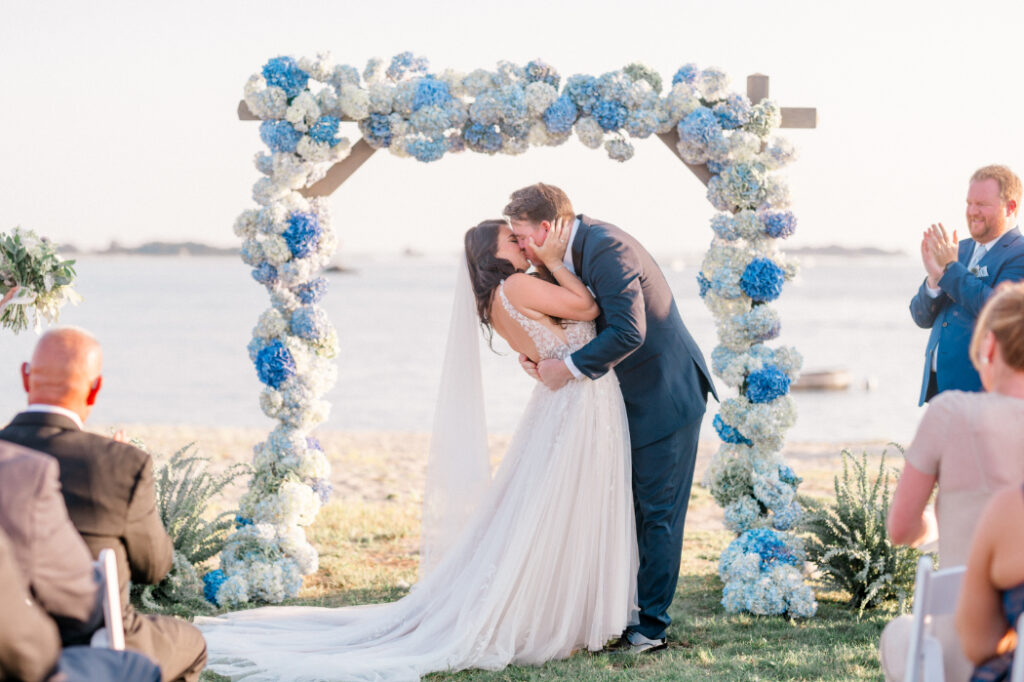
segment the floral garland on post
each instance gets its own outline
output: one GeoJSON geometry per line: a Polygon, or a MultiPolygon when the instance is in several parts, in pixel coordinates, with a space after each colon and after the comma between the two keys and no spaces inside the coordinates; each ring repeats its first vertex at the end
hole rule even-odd
{"type": "Polygon", "coordinates": [[[317,555],[302,533],[330,492],[328,460],[308,432],[327,417],[328,405],[320,398],[335,381],[336,334],[317,304],[327,285],[318,274],[334,252],[335,242],[323,201],[305,199],[298,191],[322,178],[329,167],[349,154],[349,141],[339,135],[342,122],[354,122],[369,146],[428,163],[458,152],[521,154],[532,146],[559,146],[574,134],[587,148],[604,148],[609,157],[623,163],[635,154],[629,139],[679,131],[679,152],[688,163],[706,163],[712,174],[707,197],[722,213],[712,221],[717,236],[701,270],[701,294],[715,314],[722,343],[712,356],[717,373],[746,396],[726,402],[716,422],[726,442],[716,459],[711,489],[728,506],[727,525],[743,534],[722,557],[727,609],[737,611],[736,584],[771,578],[784,608],[761,608],[761,602],[745,601],[741,607],[755,612],[812,615],[815,602],[795,568],[802,553],[795,538],[763,528],[770,512],[776,528],[789,528],[799,513],[792,496],[797,480],[778,458],[784,428],[792,424],[794,413],[786,392],[800,365],[799,355],[791,349],[771,350],[759,343],[778,334],[778,316],[763,304],[778,296],[784,279],[794,274],[770,246],[776,238],[789,236],[794,225],[785,184],[770,172],[793,158],[791,147],[770,135],[780,122],[779,107],[767,100],[754,105],[743,95],[730,92],[724,72],[687,65],[678,70],[665,94],[661,77],[649,67],[635,63],[600,76],[574,75],[564,81],[555,69],[538,59],[522,66],[503,61],[493,70],[431,72],[427,60],[406,51],[389,62],[372,58],[362,73],[352,66],[332,64],[327,54],[314,59],[272,58],[245,86],[245,103],[262,122],[259,135],[270,151],[255,156],[262,177],[252,193],[260,208],[245,211],[234,225],[243,241],[242,258],[270,293],[272,306],[260,319],[248,351],[266,388],[259,399],[264,412],[281,423],[255,450],[255,475],[242,504],[238,527],[221,556],[221,569],[208,574],[206,595],[218,603],[235,604],[251,600],[277,602],[298,592],[302,576],[317,570],[317,555]],[[736,554],[759,557],[758,574],[732,571],[736,554]]]}

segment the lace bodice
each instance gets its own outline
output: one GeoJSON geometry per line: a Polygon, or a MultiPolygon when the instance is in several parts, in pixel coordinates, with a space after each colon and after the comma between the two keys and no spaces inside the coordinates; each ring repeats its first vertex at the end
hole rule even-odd
{"type": "Polygon", "coordinates": [[[527,333],[535,345],[540,359],[557,358],[562,360],[589,342],[595,335],[595,326],[593,322],[568,321],[563,328],[566,339],[565,343],[549,328],[543,324],[526,316],[511,304],[504,291],[504,279],[498,289],[502,305],[511,318],[519,324],[527,333]]]}

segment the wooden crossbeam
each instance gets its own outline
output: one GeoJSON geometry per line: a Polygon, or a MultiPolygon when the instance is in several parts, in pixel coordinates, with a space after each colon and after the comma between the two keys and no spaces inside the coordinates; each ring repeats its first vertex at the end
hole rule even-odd
{"type": "MultiPolygon", "coordinates": [[[[330,168],[324,178],[307,188],[301,189],[300,193],[307,197],[330,195],[344,182],[376,151],[364,139],[360,139],[353,147],[350,155],[330,168]]],[[[781,128],[796,129],[812,129],[817,127],[817,110],[813,108],[782,107],[781,112],[781,128]]],[[[712,175],[705,164],[689,164],[682,160],[677,148],[679,138],[676,129],[668,133],[658,134],[658,138],[670,149],[703,184],[707,185],[712,175]]],[[[747,96],[754,105],[769,96],[769,76],[761,74],[754,74],[747,77],[747,96]]],[[[243,99],[238,104],[237,113],[239,120],[248,121],[261,120],[250,111],[243,99]]],[[[343,116],[342,121],[353,120],[343,116]]]]}
{"type": "Polygon", "coordinates": [[[301,189],[299,193],[308,198],[322,196],[329,196],[365,163],[377,150],[370,146],[362,137],[352,148],[349,155],[344,159],[336,163],[329,169],[324,177],[309,187],[301,189]]]}

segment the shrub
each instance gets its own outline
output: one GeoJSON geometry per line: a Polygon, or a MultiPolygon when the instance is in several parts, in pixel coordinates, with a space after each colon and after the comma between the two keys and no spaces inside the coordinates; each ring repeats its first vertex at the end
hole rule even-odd
{"type": "Polygon", "coordinates": [[[203,583],[199,571],[202,564],[220,553],[237,516],[234,510],[224,511],[212,519],[204,518],[210,500],[240,476],[250,473],[250,466],[237,463],[216,476],[207,470],[209,460],[190,451],[195,443],[190,443],[177,451],[155,473],[155,481],[158,512],[174,546],[173,565],[167,576],[157,585],[132,585],[131,602],[145,611],[185,616],[212,611],[214,607],[203,596],[203,583]]]}
{"type": "Polygon", "coordinates": [[[849,605],[858,609],[860,613],[891,599],[898,599],[902,612],[913,593],[916,565],[921,553],[913,548],[893,545],[888,536],[886,526],[891,497],[890,484],[897,471],[885,465],[884,450],[878,471],[869,477],[866,452],[858,459],[844,449],[841,454],[843,463],[842,474],[834,478],[835,502],[804,501],[808,511],[804,527],[811,532],[806,546],[809,559],[815,563],[825,584],[850,593],[849,605]]]}

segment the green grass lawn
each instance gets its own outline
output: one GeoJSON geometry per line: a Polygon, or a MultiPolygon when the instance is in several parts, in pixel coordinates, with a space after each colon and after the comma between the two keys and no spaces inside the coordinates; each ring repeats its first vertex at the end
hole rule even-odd
{"type": "MultiPolygon", "coordinates": [[[[882,628],[895,612],[895,605],[884,611],[868,611],[859,619],[856,610],[845,607],[843,594],[820,592],[818,616],[798,622],[782,618],[726,614],[719,604],[722,586],[717,574],[717,557],[733,537],[726,531],[693,530],[686,534],[679,584],[670,613],[669,649],[651,655],[627,656],[584,652],[538,667],[512,667],[498,672],[472,671],[427,676],[432,681],[613,680],[882,680],[876,646],[882,628]]],[[[390,601],[402,597],[416,579],[419,509],[412,503],[398,502],[378,504],[330,504],[321,511],[309,537],[320,552],[320,571],[308,579],[298,599],[288,600],[287,604],[334,606],[390,601]]],[[[695,504],[715,504],[708,496],[697,496],[695,504]]],[[[204,673],[203,680],[227,679],[210,673],[204,673]]]]}

